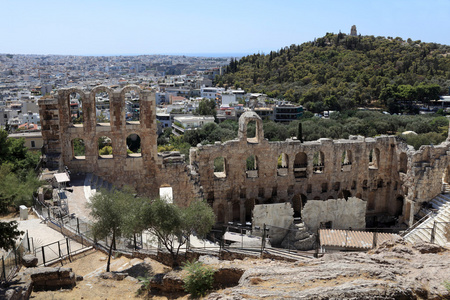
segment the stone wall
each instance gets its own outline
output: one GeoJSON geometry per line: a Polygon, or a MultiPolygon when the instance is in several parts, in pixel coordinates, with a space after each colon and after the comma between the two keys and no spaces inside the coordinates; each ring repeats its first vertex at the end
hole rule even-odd
{"type": "Polygon", "coordinates": [[[154,197],[159,196],[159,186],[164,185],[173,187],[174,200],[183,205],[198,196],[184,163],[163,163],[162,158],[157,155],[157,135],[156,110],[154,92],[141,89],[137,86],[127,86],[122,89],[113,89],[103,86],[97,86],[89,92],[75,88],[63,89],[59,90],[56,99],[39,100],[45,154],[49,162],[61,170],[66,166],[73,172],[88,173],[93,173],[112,183],[118,187],[129,185],[134,187],[139,193],[154,197]],[[95,95],[101,92],[108,93],[110,102],[110,123],[98,123],[96,119],[95,95]],[[134,91],[139,95],[140,109],[140,121],[126,121],[125,114],[125,92],[134,91]],[[70,96],[74,92],[81,97],[83,120],[82,124],[73,124],[69,106],[70,96]],[[141,153],[127,154],[127,137],[133,134],[139,135],[141,145],[141,153]],[[98,146],[99,137],[108,137],[112,146],[112,155],[99,155],[98,146]],[[73,141],[78,138],[83,139],[85,146],[85,156],[74,156],[73,141]]]}
{"type": "Polygon", "coordinates": [[[314,200],[308,201],[305,206],[303,212],[303,220],[304,222],[312,232],[316,232],[322,222],[324,224],[330,222],[331,228],[336,229],[347,229],[350,227],[354,229],[360,229],[365,228],[366,201],[353,197],[349,197],[347,200],[343,199],[331,199],[326,201],[314,200]]]}
{"type": "Polygon", "coordinates": [[[238,139],[223,143],[217,142],[213,145],[200,145],[190,149],[190,165],[178,160],[174,162],[162,158],[157,152],[157,135],[154,92],[133,86],[113,90],[103,86],[98,86],[89,92],[73,88],[59,90],[56,99],[44,99],[39,101],[44,148],[48,164],[58,166],[61,170],[65,165],[74,172],[93,173],[120,187],[127,184],[135,187],[138,192],[153,197],[159,195],[159,186],[172,186],[174,202],[180,205],[186,205],[194,199],[206,199],[215,211],[218,223],[251,221],[253,207],[258,204],[291,203],[296,217],[304,216],[303,207],[312,200],[348,199],[353,196],[366,202],[366,220],[372,221],[381,216],[389,215],[398,218],[399,222],[412,223],[414,214],[418,212],[421,202],[429,201],[441,191],[443,174],[447,181],[448,173],[448,157],[450,141],[437,146],[424,146],[416,151],[394,136],[381,136],[374,138],[355,136],[340,140],[322,139],[302,143],[294,138],[276,142],[270,142],[264,138],[262,120],[255,112],[245,112],[239,119],[238,139]],[[99,92],[109,93],[111,116],[109,123],[97,123],[95,116],[95,95],[99,92]],[[125,92],[135,90],[140,99],[140,122],[126,122],[125,117],[125,92]],[[69,95],[75,92],[82,98],[83,124],[72,124],[69,105],[69,95]],[[138,134],[141,140],[141,154],[127,155],[126,138],[131,134],[138,134]],[[111,156],[99,156],[98,151],[98,139],[104,136],[109,137],[114,151],[111,156]],[[74,157],[72,143],[75,138],[83,139],[86,146],[86,156],[74,157]],[[256,133],[253,137],[246,136],[249,122],[255,122],[256,133]],[[224,170],[214,170],[214,160],[223,161],[224,170]]]}
{"type": "MultiPolygon", "coordinates": [[[[255,113],[247,112],[240,117],[239,139],[212,145],[206,145],[191,149],[190,156],[191,163],[200,176],[200,181],[205,197],[212,203],[219,222],[239,221],[237,222],[251,221],[251,212],[255,204],[292,202],[296,216],[300,216],[303,205],[309,200],[327,200],[354,196],[367,200],[367,216],[393,213],[390,208],[398,197],[404,197],[404,192],[401,188],[402,184],[399,170],[408,166],[400,165],[399,156],[407,151],[407,147],[392,136],[384,136],[375,138],[353,137],[347,140],[320,139],[316,141],[302,143],[294,138],[281,142],[270,142],[262,138],[262,121],[255,113]],[[246,124],[251,121],[255,121],[260,132],[252,140],[246,137],[246,124]],[[214,172],[214,160],[219,157],[223,157],[225,162],[225,171],[219,174],[214,172]],[[247,171],[246,160],[251,155],[255,156],[257,163],[256,170],[247,171]],[[283,154],[281,167],[278,157],[283,154]]],[[[393,214],[402,215],[401,208],[393,214]]]]}

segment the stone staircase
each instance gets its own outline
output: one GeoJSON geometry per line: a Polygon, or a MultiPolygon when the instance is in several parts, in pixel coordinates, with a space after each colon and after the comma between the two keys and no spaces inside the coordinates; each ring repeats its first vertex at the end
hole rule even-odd
{"type": "Polygon", "coordinates": [[[97,192],[101,189],[111,190],[113,189],[113,185],[105,180],[104,180],[96,175],[91,173],[88,173],[85,178],[84,184],[84,188],[85,198],[89,201],[90,198],[97,192]]]}
{"type": "Polygon", "coordinates": [[[446,183],[443,189],[444,193],[440,194],[430,201],[431,209],[431,213],[428,214],[424,221],[405,235],[404,239],[411,243],[426,242],[433,242],[442,246],[450,242],[450,194],[447,194],[450,190],[446,183]],[[432,239],[432,234],[434,230],[434,242],[432,239]]]}

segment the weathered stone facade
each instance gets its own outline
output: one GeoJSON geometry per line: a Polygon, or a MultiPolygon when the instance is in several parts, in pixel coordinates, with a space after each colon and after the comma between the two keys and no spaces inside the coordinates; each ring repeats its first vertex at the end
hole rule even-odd
{"type": "Polygon", "coordinates": [[[60,169],[66,166],[73,172],[93,173],[118,186],[129,185],[134,187],[138,192],[152,196],[158,196],[160,185],[172,186],[174,197],[182,204],[196,197],[187,166],[183,163],[163,163],[163,159],[157,156],[157,132],[155,98],[153,92],[141,89],[137,86],[128,86],[119,90],[115,90],[102,86],[97,86],[89,92],[74,88],[59,90],[57,98],[40,100],[39,105],[40,109],[44,148],[48,160],[60,169]],[[95,95],[101,92],[108,92],[110,103],[110,123],[96,123],[95,95]],[[126,121],[125,114],[125,93],[132,90],[139,94],[140,108],[140,120],[132,122],[126,121]],[[74,93],[80,94],[82,105],[83,124],[72,124],[69,96],[74,93]],[[128,154],[126,140],[131,134],[136,134],[140,137],[141,149],[141,154],[128,154]],[[108,137],[112,146],[112,155],[99,156],[98,145],[99,137],[108,137]],[[74,156],[73,141],[78,138],[83,139],[85,147],[85,156],[74,156]]]}
{"type": "Polygon", "coordinates": [[[224,143],[217,142],[213,145],[200,145],[190,150],[190,164],[164,159],[157,154],[155,104],[154,92],[130,86],[115,91],[101,85],[88,92],[72,88],[60,90],[56,99],[46,99],[39,102],[43,135],[47,157],[59,167],[68,166],[72,172],[90,172],[102,177],[117,186],[132,185],[141,193],[157,197],[160,185],[171,185],[175,203],[184,205],[193,199],[204,198],[211,204],[220,223],[232,221],[244,222],[251,221],[252,211],[255,204],[291,202],[296,216],[300,216],[307,201],[325,201],[329,199],[345,199],[355,197],[366,201],[366,218],[371,224],[377,216],[387,215],[398,217],[399,221],[411,224],[414,214],[418,212],[421,202],[428,201],[441,192],[443,175],[448,173],[450,142],[445,142],[438,146],[423,146],[416,151],[394,136],[383,136],[372,138],[353,136],[345,140],[322,139],[303,143],[294,138],[278,142],[270,142],[264,138],[262,121],[256,113],[246,112],[240,117],[238,138],[224,143]],[[131,90],[137,91],[140,101],[140,122],[126,122],[124,93],[131,90]],[[99,92],[109,93],[111,115],[109,123],[97,124],[95,113],[95,95],[99,92]],[[84,125],[71,125],[69,95],[75,92],[81,96],[84,125]],[[131,134],[137,134],[141,140],[141,154],[127,155],[126,139],[131,134]],[[114,153],[110,156],[99,156],[97,140],[104,135],[111,140],[114,153]],[[75,138],[83,138],[86,148],[84,157],[74,157],[72,142],[75,138]],[[251,138],[247,137],[248,122],[255,122],[256,134],[251,138]],[[223,162],[223,169],[215,171],[214,162],[216,158],[223,162]]]}

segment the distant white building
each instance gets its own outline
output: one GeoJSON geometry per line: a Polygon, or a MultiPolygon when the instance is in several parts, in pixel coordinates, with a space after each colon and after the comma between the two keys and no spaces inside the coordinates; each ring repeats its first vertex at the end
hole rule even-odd
{"type": "Polygon", "coordinates": [[[190,130],[200,128],[206,124],[215,122],[214,121],[214,117],[212,116],[176,116],[175,118],[174,116],[174,121],[172,124],[173,131],[175,135],[183,134],[186,130],[190,130]]]}
{"type": "Polygon", "coordinates": [[[238,102],[237,99],[236,94],[230,93],[222,93],[221,96],[222,100],[221,104],[224,105],[229,105],[233,103],[237,103],[238,102]]]}
{"type": "Polygon", "coordinates": [[[225,90],[224,88],[212,87],[202,87],[201,90],[201,97],[204,98],[213,99],[214,101],[218,95],[218,93],[222,93],[226,91],[225,90]]]}
{"type": "Polygon", "coordinates": [[[27,123],[40,124],[40,115],[37,113],[29,112],[27,113],[23,113],[18,116],[21,125],[22,124],[27,123]]]}

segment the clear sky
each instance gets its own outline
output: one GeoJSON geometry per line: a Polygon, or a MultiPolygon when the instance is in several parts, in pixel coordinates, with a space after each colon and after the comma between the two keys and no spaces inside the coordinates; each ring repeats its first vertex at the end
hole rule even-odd
{"type": "Polygon", "coordinates": [[[450,45],[450,0],[357,0],[353,1],[325,0],[277,0],[221,0],[217,1],[189,0],[178,1],[172,0],[25,0],[0,0],[0,53],[23,54],[108,55],[153,54],[184,54],[215,53],[250,54],[260,52],[266,53],[293,44],[300,44],[323,36],[328,32],[348,34],[352,25],[356,25],[359,34],[366,35],[398,37],[450,45]]]}

